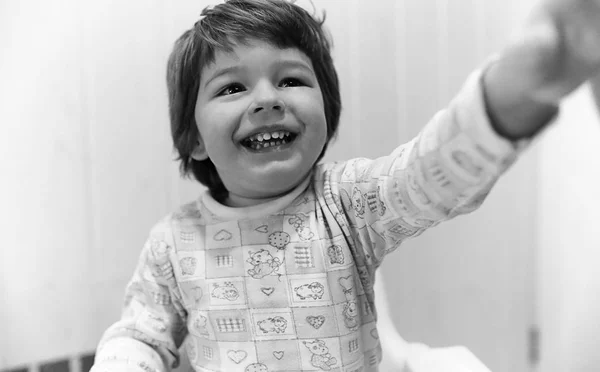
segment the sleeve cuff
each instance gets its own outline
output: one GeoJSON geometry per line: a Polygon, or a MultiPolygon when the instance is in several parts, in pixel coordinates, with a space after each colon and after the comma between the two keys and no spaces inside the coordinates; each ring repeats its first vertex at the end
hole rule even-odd
{"type": "MultiPolygon", "coordinates": [[[[496,131],[487,112],[486,108],[483,85],[483,74],[486,68],[482,68],[472,73],[467,79],[463,87],[460,95],[455,99],[456,109],[456,118],[461,130],[468,136],[489,152],[500,159],[512,158],[515,153],[519,153],[529,146],[533,137],[529,137],[517,139],[509,139],[503,136],[496,131]]],[[[493,62],[493,58],[487,65],[493,62]]]]}
{"type": "Polygon", "coordinates": [[[166,372],[165,365],[157,352],[151,347],[139,341],[126,338],[115,338],[100,346],[97,352],[94,365],[90,372],[136,372],[166,372]]]}

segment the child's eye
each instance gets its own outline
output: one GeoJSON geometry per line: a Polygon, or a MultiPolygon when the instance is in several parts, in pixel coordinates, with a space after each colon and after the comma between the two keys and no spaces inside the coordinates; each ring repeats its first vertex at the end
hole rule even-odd
{"type": "Polygon", "coordinates": [[[238,93],[245,91],[245,87],[238,83],[234,83],[228,85],[221,90],[219,92],[217,95],[220,96],[230,95],[238,93]]]}
{"type": "Polygon", "coordinates": [[[282,80],[280,84],[281,87],[295,87],[302,86],[306,85],[296,78],[286,78],[282,80]]]}

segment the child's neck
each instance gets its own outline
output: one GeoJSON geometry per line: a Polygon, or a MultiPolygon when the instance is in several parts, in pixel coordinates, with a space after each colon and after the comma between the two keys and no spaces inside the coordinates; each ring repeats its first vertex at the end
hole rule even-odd
{"type": "Polygon", "coordinates": [[[261,204],[266,203],[279,198],[290,192],[288,191],[278,195],[272,196],[252,198],[253,197],[247,197],[229,192],[228,196],[223,202],[224,205],[235,208],[247,207],[261,204]]]}
{"type": "Polygon", "coordinates": [[[299,188],[305,190],[313,176],[311,171],[308,176],[304,178],[301,182],[290,189],[275,195],[266,195],[248,196],[229,191],[227,197],[219,203],[231,208],[241,208],[254,206],[267,203],[281,198],[295,192],[299,188]]]}

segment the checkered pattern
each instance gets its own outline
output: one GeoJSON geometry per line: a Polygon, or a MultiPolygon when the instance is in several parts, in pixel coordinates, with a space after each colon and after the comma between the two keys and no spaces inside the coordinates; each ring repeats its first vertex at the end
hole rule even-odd
{"type": "Polygon", "coordinates": [[[305,246],[296,246],[295,249],[295,262],[298,267],[304,267],[308,268],[310,267],[314,267],[312,254],[310,248],[305,246]]]}
{"type": "Polygon", "coordinates": [[[212,348],[207,346],[203,346],[203,352],[204,358],[208,360],[212,360],[214,356],[213,350],[212,348]]]}
{"type": "Polygon", "coordinates": [[[160,293],[156,292],[152,292],[151,294],[153,298],[154,303],[165,306],[170,304],[171,302],[171,297],[167,294],[160,293]]]}
{"type": "Polygon", "coordinates": [[[348,348],[350,353],[356,352],[358,349],[359,348],[359,344],[358,339],[352,339],[348,344],[348,348]]]}
{"type": "Polygon", "coordinates": [[[246,331],[245,321],[242,319],[225,318],[217,319],[217,324],[219,332],[225,333],[242,332],[246,331]]]}
{"type": "Polygon", "coordinates": [[[187,232],[181,231],[180,234],[180,238],[183,243],[187,243],[190,244],[195,242],[195,233],[193,232],[187,232]]]}
{"type": "Polygon", "coordinates": [[[233,267],[233,257],[230,255],[221,255],[214,258],[216,259],[217,267],[223,268],[221,267],[233,267]]]}

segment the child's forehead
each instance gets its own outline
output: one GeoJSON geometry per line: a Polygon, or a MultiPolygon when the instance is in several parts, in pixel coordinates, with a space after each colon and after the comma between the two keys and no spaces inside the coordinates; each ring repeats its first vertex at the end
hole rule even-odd
{"type": "Polygon", "coordinates": [[[246,40],[232,41],[227,45],[220,48],[215,48],[213,58],[201,68],[204,70],[210,70],[217,69],[229,66],[236,66],[254,63],[258,61],[273,64],[284,64],[288,61],[291,65],[295,62],[306,64],[312,71],[312,61],[305,53],[295,46],[287,46],[283,47],[271,42],[259,39],[248,39],[246,40]]]}
{"type": "Polygon", "coordinates": [[[215,49],[215,59],[218,57],[238,60],[242,59],[245,55],[256,53],[272,52],[284,54],[299,54],[304,57],[309,58],[297,46],[281,46],[268,40],[256,39],[247,39],[245,40],[233,41],[228,44],[227,47],[219,48],[215,49]]]}

